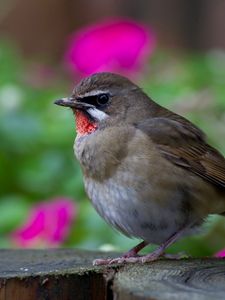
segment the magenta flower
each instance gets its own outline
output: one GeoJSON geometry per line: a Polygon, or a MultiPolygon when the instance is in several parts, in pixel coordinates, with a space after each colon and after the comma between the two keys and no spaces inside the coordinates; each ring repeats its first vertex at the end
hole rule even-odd
{"type": "Polygon", "coordinates": [[[139,73],[144,66],[149,56],[153,51],[156,43],[155,36],[150,29],[134,21],[126,19],[116,19],[102,22],[82,29],[71,36],[65,55],[65,60],[66,64],[75,76],[86,76],[97,72],[108,71],[120,73],[132,77],[136,74],[139,73]]]}
{"type": "Polygon", "coordinates": [[[64,242],[68,235],[73,221],[76,215],[76,207],[74,201],[68,199],[62,198],[58,198],[51,201],[44,202],[35,206],[30,213],[28,218],[24,225],[23,225],[12,234],[13,241],[17,246],[22,247],[40,247],[47,246],[54,247],[58,246],[64,242]]]}
{"type": "Polygon", "coordinates": [[[215,254],[215,258],[216,257],[220,258],[225,257],[225,249],[223,249],[221,250],[215,254]]]}

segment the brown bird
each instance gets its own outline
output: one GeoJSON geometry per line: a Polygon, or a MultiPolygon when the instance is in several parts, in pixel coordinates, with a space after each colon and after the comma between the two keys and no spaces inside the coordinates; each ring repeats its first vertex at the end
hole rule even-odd
{"type": "Polygon", "coordinates": [[[107,222],[127,236],[141,238],[142,242],[121,257],[110,259],[96,259],[94,264],[101,264],[129,262],[147,262],[155,260],[164,254],[165,249],[182,236],[189,234],[200,226],[208,214],[225,214],[225,158],[215,149],[207,143],[204,133],[188,120],[162,107],[149,98],[139,87],[126,78],[112,73],[98,73],[82,80],[74,89],[71,97],[55,101],[56,104],[72,108],[75,115],[77,134],[74,147],[75,154],[81,165],[84,177],[85,189],[96,210],[107,222]],[[137,256],[140,250],[151,243],[160,245],[155,251],[144,256],[137,256]]]}

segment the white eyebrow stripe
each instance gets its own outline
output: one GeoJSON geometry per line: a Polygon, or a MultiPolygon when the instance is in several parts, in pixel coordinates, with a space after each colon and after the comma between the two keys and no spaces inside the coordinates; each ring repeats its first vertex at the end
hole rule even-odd
{"type": "Polygon", "coordinates": [[[108,116],[109,115],[104,112],[96,108],[88,108],[87,110],[90,115],[94,118],[99,121],[101,121],[105,120],[108,116]]]}
{"type": "Polygon", "coordinates": [[[96,96],[101,94],[105,94],[110,93],[108,91],[104,90],[94,90],[92,91],[91,91],[81,95],[82,98],[87,97],[96,96]]]}

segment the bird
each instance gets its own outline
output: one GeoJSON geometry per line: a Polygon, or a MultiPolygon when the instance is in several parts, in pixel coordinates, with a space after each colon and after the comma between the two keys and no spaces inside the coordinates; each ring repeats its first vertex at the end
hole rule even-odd
{"type": "Polygon", "coordinates": [[[74,148],[75,155],[81,166],[86,192],[97,212],[107,223],[128,237],[135,237],[141,240],[138,245],[116,258],[98,258],[94,261],[94,265],[105,265],[117,263],[147,263],[163,257],[166,249],[180,238],[193,233],[200,228],[206,218],[210,214],[225,215],[225,157],[208,143],[206,136],[201,129],[185,118],[161,106],[154,101],[137,85],[127,78],[115,73],[103,72],[90,75],[75,86],[71,96],[56,100],[55,104],[71,108],[75,118],[77,135],[75,139],[74,148]],[[139,255],[140,251],[149,244],[154,244],[158,246],[153,252],[143,255],[139,255]]]}

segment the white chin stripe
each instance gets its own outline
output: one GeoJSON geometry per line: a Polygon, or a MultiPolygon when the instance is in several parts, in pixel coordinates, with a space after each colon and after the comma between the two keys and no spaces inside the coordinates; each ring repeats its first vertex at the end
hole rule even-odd
{"type": "Polygon", "coordinates": [[[88,108],[88,110],[87,110],[90,115],[95,119],[99,121],[102,121],[108,117],[108,115],[104,112],[100,110],[99,110],[96,108],[88,108]]]}

